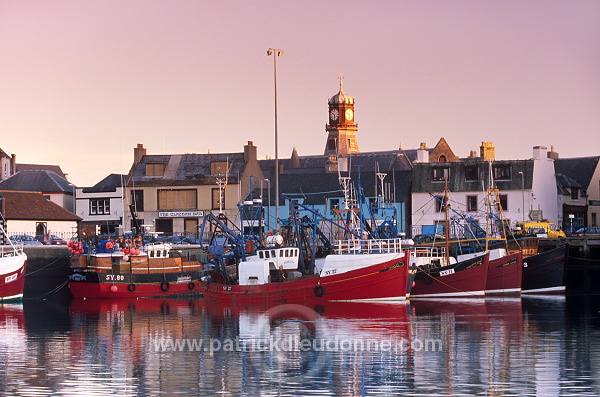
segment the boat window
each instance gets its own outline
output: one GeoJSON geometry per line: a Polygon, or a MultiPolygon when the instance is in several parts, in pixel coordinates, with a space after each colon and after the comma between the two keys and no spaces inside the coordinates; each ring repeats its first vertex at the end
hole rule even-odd
{"type": "Polygon", "coordinates": [[[280,250],[279,256],[282,257],[284,256],[285,252],[284,251],[286,250],[280,250]]]}
{"type": "Polygon", "coordinates": [[[272,250],[271,253],[272,257],[275,258],[277,257],[276,254],[275,250],[272,250]]]}
{"type": "Polygon", "coordinates": [[[263,251],[258,251],[259,257],[261,259],[263,259],[264,258],[263,251]]]}

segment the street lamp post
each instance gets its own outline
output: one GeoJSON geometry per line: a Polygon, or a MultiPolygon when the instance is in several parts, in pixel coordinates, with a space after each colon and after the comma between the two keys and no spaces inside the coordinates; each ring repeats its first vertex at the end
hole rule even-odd
{"type": "Polygon", "coordinates": [[[268,182],[267,183],[268,190],[267,207],[267,223],[266,221],[267,230],[270,230],[270,191],[271,187],[270,180],[265,178],[264,181],[268,182]]]}
{"type": "Polygon", "coordinates": [[[275,111],[275,207],[276,229],[279,230],[279,169],[278,146],[278,134],[277,111],[277,72],[276,61],[277,57],[283,55],[283,50],[274,48],[269,48],[267,51],[267,55],[269,56],[273,55],[274,63],[274,89],[275,111]]]}

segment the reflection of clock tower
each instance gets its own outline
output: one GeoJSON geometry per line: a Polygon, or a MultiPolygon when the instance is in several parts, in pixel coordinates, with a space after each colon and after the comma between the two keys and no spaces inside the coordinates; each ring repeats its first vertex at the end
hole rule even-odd
{"type": "Polygon", "coordinates": [[[329,123],[325,126],[328,136],[324,154],[327,155],[344,155],[359,152],[358,143],[356,137],[357,125],[354,121],[354,99],[343,92],[342,85],[342,79],[340,76],[340,89],[338,93],[329,99],[328,103],[329,107],[329,123]]]}

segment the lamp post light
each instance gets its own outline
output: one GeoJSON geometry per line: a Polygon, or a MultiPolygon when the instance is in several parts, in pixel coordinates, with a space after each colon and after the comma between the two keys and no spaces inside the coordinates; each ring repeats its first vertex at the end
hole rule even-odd
{"type": "Polygon", "coordinates": [[[270,230],[270,193],[271,187],[270,180],[265,178],[264,181],[268,182],[267,183],[268,193],[267,204],[267,220],[266,222],[267,230],[270,230]]]}
{"type": "Polygon", "coordinates": [[[277,72],[276,61],[277,57],[283,55],[283,50],[274,48],[269,48],[267,51],[267,55],[269,56],[273,55],[274,63],[274,100],[275,104],[274,108],[275,112],[275,177],[275,207],[276,229],[279,230],[279,170],[278,147],[278,134],[277,111],[277,72]]]}

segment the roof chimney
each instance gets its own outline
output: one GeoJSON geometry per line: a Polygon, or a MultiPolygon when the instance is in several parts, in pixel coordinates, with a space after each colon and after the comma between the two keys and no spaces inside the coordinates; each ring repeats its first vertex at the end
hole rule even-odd
{"type": "Polygon", "coordinates": [[[495,160],[495,149],[492,142],[482,142],[482,144],[480,148],[480,156],[483,160],[487,161],[491,161],[495,160]]]}
{"type": "Polygon", "coordinates": [[[417,157],[415,162],[420,163],[425,163],[429,162],[429,153],[427,149],[427,143],[423,141],[420,145],[419,149],[417,149],[417,157]]]}
{"type": "Polygon", "coordinates": [[[134,148],[134,164],[136,164],[140,162],[142,158],[142,157],[146,155],[146,150],[143,146],[143,144],[137,144],[137,146],[138,147],[134,148]]]}
{"type": "Polygon", "coordinates": [[[10,175],[14,175],[17,171],[16,162],[16,154],[11,154],[10,165],[10,175]]]}
{"type": "Polygon", "coordinates": [[[554,147],[555,146],[551,145],[551,148],[549,152],[547,152],[547,156],[550,160],[551,159],[555,160],[559,158],[559,153],[557,152],[555,152],[554,147]]]}
{"type": "Polygon", "coordinates": [[[534,146],[533,149],[533,159],[536,160],[541,160],[544,156],[545,152],[547,151],[547,147],[543,146],[534,146]]]}
{"type": "Polygon", "coordinates": [[[257,147],[253,145],[253,141],[248,141],[247,145],[244,146],[244,160],[246,164],[250,161],[257,161],[257,147]]]}

